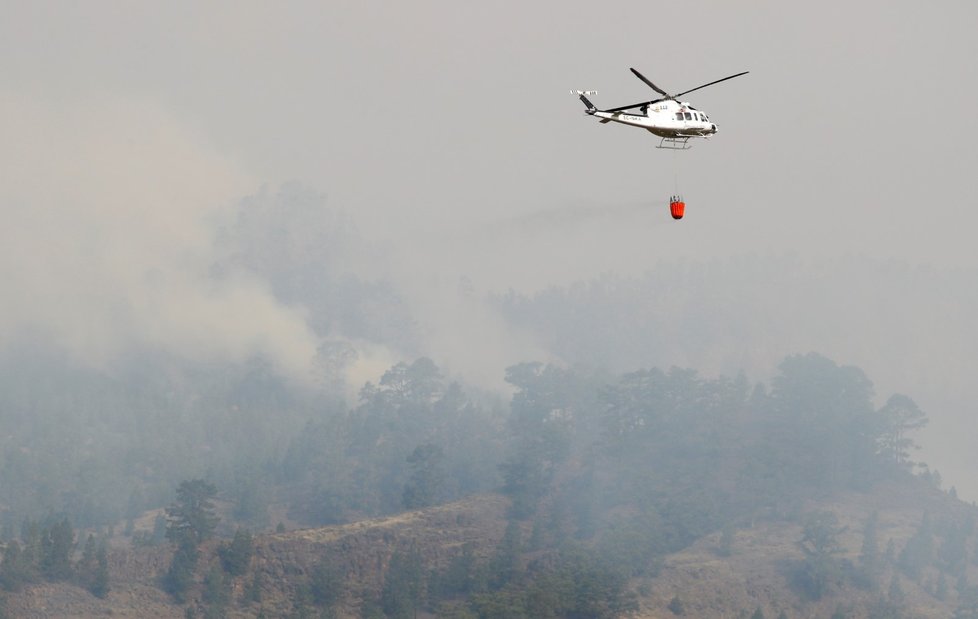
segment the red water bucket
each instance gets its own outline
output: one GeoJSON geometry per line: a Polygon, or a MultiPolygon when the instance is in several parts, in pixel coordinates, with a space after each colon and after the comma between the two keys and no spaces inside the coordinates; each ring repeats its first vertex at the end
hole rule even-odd
{"type": "Polygon", "coordinates": [[[670,209],[671,215],[673,219],[677,220],[681,219],[684,215],[685,206],[685,202],[679,200],[675,200],[670,202],[670,209]]]}

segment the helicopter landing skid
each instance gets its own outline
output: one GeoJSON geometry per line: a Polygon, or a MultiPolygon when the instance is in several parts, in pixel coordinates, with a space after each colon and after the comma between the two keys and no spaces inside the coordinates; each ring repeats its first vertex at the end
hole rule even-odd
{"type": "Polygon", "coordinates": [[[660,142],[660,143],[656,148],[662,149],[681,150],[686,150],[691,148],[692,146],[689,142],[691,136],[684,136],[680,137],[663,137],[660,142]]]}

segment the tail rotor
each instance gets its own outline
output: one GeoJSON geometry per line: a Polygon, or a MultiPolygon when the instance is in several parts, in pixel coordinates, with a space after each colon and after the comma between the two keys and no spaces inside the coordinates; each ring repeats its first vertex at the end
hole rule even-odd
{"type": "Polygon", "coordinates": [[[592,96],[597,94],[597,91],[591,91],[571,90],[569,93],[577,95],[586,107],[586,113],[593,115],[598,110],[586,96],[592,96]]]}

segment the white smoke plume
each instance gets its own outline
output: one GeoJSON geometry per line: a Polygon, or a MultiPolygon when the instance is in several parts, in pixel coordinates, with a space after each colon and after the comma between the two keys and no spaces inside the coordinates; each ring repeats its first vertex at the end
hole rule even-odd
{"type": "Polygon", "coordinates": [[[258,278],[241,273],[227,273],[218,278],[210,272],[216,258],[212,222],[220,209],[256,186],[253,179],[196,137],[171,114],[157,106],[134,98],[97,97],[66,105],[31,93],[0,94],[0,131],[7,145],[0,153],[0,168],[6,172],[0,190],[5,225],[0,230],[0,285],[5,293],[0,309],[0,347],[28,337],[38,337],[60,349],[74,361],[103,367],[130,350],[148,348],[202,361],[240,361],[258,353],[267,357],[281,372],[304,379],[311,370],[317,343],[301,309],[281,305],[258,278]]]}

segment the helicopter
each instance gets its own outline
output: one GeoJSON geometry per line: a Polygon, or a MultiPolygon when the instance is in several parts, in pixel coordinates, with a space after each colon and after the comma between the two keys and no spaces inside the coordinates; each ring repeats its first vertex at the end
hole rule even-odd
{"type": "Polygon", "coordinates": [[[688,141],[692,138],[710,138],[718,132],[717,125],[711,121],[706,113],[685,102],[679,101],[679,97],[703,88],[750,73],[745,71],[672,95],[661,89],[634,68],[629,68],[633,74],[663,97],[630,105],[603,110],[599,109],[586,97],[596,95],[597,91],[570,91],[579,97],[586,107],[586,114],[597,117],[602,124],[612,122],[643,128],[662,138],[657,148],[685,150],[691,147],[688,141]],[[636,109],[638,113],[629,112],[636,109]]]}

